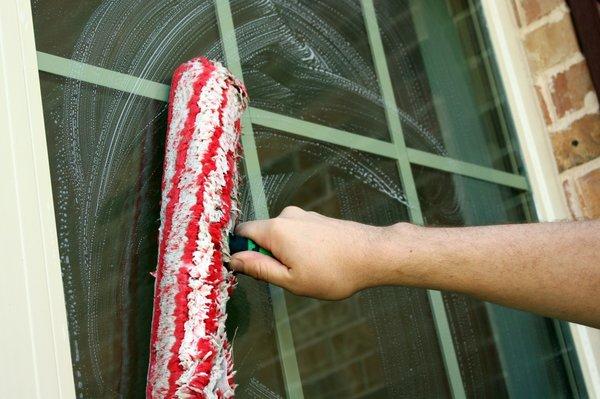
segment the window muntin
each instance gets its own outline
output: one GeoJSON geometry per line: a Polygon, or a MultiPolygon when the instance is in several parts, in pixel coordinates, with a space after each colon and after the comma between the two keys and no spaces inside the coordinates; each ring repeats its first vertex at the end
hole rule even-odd
{"type": "Polygon", "coordinates": [[[276,0],[264,2],[232,1],[231,6],[245,82],[252,93],[251,105],[258,108],[382,140],[390,141],[382,101],[372,59],[359,1],[317,2],[309,0],[295,1],[276,0]]]}
{"type": "Polygon", "coordinates": [[[505,98],[498,84],[494,69],[493,51],[487,38],[478,2],[470,0],[438,1],[426,1],[412,0],[392,1],[376,0],[375,4],[387,60],[407,146],[413,148],[517,174],[521,168],[514,149],[512,127],[505,98]]]}
{"type": "Polygon", "coordinates": [[[169,84],[173,70],[183,61],[201,54],[216,60],[223,60],[221,45],[213,0],[157,1],[117,1],[95,0],[86,1],[60,0],[32,0],[32,8],[37,50],[54,55],[161,83],[169,84]]]}

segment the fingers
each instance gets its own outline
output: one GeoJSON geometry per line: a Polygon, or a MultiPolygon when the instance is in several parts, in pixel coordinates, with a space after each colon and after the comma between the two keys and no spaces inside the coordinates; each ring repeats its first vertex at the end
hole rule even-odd
{"type": "Polygon", "coordinates": [[[233,270],[250,276],[254,278],[286,288],[290,280],[291,276],[288,268],[273,258],[260,253],[249,251],[245,251],[234,254],[231,259],[229,265],[233,270]]]}
{"type": "Polygon", "coordinates": [[[293,206],[289,206],[284,208],[278,217],[272,219],[251,221],[239,224],[235,230],[236,234],[251,239],[264,248],[271,250],[271,236],[276,232],[281,230],[276,228],[275,224],[280,224],[283,218],[291,218],[307,213],[300,208],[293,206]]]}
{"type": "Polygon", "coordinates": [[[282,211],[279,216],[283,218],[294,218],[310,216],[321,218],[325,218],[325,216],[313,211],[306,211],[301,208],[294,206],[286,206],[282,211]]]}
{"type": "Polygon", "coordinates": [[[240,236],[252,239],[255,242],[262,247],[270,250],[270,238],[269,240],[270,225],[272,218],[267,220],[261,220],[251,221],[239,224],[235,229],[235,233],[240,236]]]}

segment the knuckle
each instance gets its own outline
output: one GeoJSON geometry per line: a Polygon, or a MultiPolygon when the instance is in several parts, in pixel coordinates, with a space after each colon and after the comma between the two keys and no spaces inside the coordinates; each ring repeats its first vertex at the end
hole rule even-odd
{"type": "Polygon", "coordinates": [[[296,206],[286,206],[282,211],[280,214],[280,216],[288,216],[297,214],[304,211],[302,209],[296,206]]]}
{"type": "Polygon", "coordinates": [[[263,261],[259,261],[256,265],[256,278],[263,281],[269,281],[269,271],[267,266],[263,261]]]}
{"type": "Polygon", "coordinates": [[[244,274],[254,278],[256,278],[256,270],[255,265],[251,264],[246,264],[243,270],[243,272],[244,274]]]}
{"type": "Polygon", "coordinates": [[[269,227],[270,231],[271,234],[277,236],[277,235],[281,235],[285,230],[286,221],[284,219],[280,218],[274,218],[276,219],[272,219],[272,220],[269,227]]]}
{"type": "Polygon", "coordinates": [[[236,226],[235,227],[235,232],[238,234],[243,234],[247,229],[247,222],[242,222],[244,223],[240,223],[236,226]]]}

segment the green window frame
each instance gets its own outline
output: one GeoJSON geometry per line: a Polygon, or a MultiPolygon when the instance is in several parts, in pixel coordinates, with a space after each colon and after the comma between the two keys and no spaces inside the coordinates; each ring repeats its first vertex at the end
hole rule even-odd
{"type": "MultiPolygon", "coordinates": [[[[250,184],[250,192],[257,219],[269,217],[254,134],[253,125],[258,125],[306,138],[385,157],[395,161],[406,197],[411,222],[422,225],[424,220],[411,167],[417,165],[452,173],[520,190],[531,191],[526,176],[507,172],[407,147],[400,119],[396,111],[397,107],[375,10],[373,0],[361,0],[363,16],[376,73],[385,106],[385,114],[391,141],[383,141],[252,107],[244,114],[242,144],[245,154],[244,163],[250,184]]],[[[166,102],[168,98],[169,87],[167,85],[37,51],[38,70],[166,102]]],[[[304,398],[283,289],[270,285],[278,348],[287,396],[291,398],[304,398]]],[[[448,380],[454,398],[466,398],[465,390],[441,292],[429,290],[428,295],[448,380]]],[[[243,80],[243,75],[230,5],[228,0],[215,0],[216,15],[227,66],[237,76],[243,80]]],[[[564,346],[568,338],[564,322],[554,321],[559,338],[564,346]]],[[[565,361],[572,385],[576,387],[572,361],[565,361]]]]}

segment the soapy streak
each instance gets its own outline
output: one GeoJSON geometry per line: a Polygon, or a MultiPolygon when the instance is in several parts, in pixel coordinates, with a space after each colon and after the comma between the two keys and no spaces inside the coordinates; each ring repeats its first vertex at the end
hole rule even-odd
{"type": "MultiPolygon", "coordinates": [[[[127,264],[118,252],[109,256],[101,252],[114,232],[98,222],[101,218],[112,217],[120,211],[111,207],[112,198],[125,188],[121,179],[140,134],[136,120],[154,104],[131,94],[110,91],[67,79],[60,111],[50,117],[63,121],[59,130],[65,133],[57,138],[56,173],[59,177],[55,191],[59,241],[71,338],[74,353],[81,350],[86,356],[74,356],[74,374],[78,392],[101,392],[108,395],[117,384],[105,363],[113,357],[102,354],[106,334],[100,321],[104,320],[106,299],[113,296],[102,283],[109,274],[118,287],[134,265],[127,264]],[[119,269],[108,269],[119,264],[119,269]]],[[[221,59],[221,45],[217,39],[209,43],[190,38],[216,38],[213,2],[181,1],[176,8],[162,2],[103,0],[86,22],[73,49],[72,59],[156,81],[165,81],[171,74],[171,62],[199,52],[213,59],[221,59]]],[[[293,99],[294,90],[246,61],[251,59],[271,45],[277,45],[275,56],[288,56],[297,59],[297,73],[311,85],[356,93],[368,103],[382,104],[372,66],[342,36],[334,34],[336,29],[313,12],[308,14],[306,5],[278,0],[258,3],[233,2],[234,21],[243,16],[244,6],[253,7],[258,17],[236,28],[245,75],[254,75],[268,86],[268,93],[254,102],[258,106],[273,107],[280,102],[279,93],[284,92],[293,99]],[[305,22],[308,17],[316,30],[306,31],[310,24],[305,22]],[[273,29],[264,29],[270,22],[273,29]]],[[[394,178],[362,161],[355,164],[343,160],[341,155],[334,155],[333,159],[327,161],[395,199],[403,195],[394,178]]],[[[413,133],[423,135],[433,152],[441,153],[431,134],[417,119],[411,122],[409,113],[399,110],[403,122],[417,126],[413,133]]],[[[347,112],[352,115],[360,115],[362,107],[358,105],[347,112]]],[[[320,144],[306,150],[314,152],[324,151],[320,144]]],[[[402,65],[403,73],[409,73],[413,65],[402,65]]],[[[355,7],[349,1],[339,7],[355,7]]],[[[250,203],[242,201],[241,206],[245,210],[250,203]]],[[[134,373],[123,368],[122,373],[134,373]]],[[[249,209],[244,217],[252,215],[249,209]]]]}

